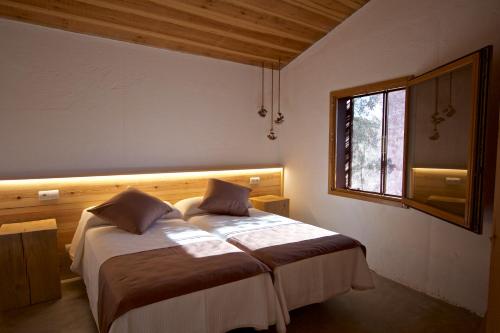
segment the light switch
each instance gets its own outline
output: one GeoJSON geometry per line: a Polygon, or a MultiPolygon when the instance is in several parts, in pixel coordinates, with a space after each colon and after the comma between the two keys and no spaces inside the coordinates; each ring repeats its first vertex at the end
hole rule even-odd
{"type": "Polygon", "coordinates": [[[44,191],[39,191],[38,193],[38,197],[40,201],[56,200],[59,199],[59,190],[48,190],[44,191]]]}
{"type": "Polygon", "coordinates": [[[250,177],[250,179],[249,184],[252,185],[256,185],[260,183],[260,177],[250,177]]]}

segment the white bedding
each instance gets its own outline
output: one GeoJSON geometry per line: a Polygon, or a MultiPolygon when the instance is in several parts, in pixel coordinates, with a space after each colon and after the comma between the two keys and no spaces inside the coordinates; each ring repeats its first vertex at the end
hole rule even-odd
{"type": "MultiPolygon", "coordinates": [[[[279,303],[269,274],[261,274],[256,276],[208,289],[169,299],[131,310],[114,321],[110,329],[109,333],[146,332],[171,332],[175,333],[188,332],[212,332],[217,333],[240,327],[254,327],[258,329],[266,329],[270,325],[276,324],[279,332],[285,332],[283,316],[279,308],[279,303]]],[[[98,276],[100,265],[113,256],[156,249],[209,240],[213,240],[215,236],[199,229],[179,219],[159,220],[142,235],[135,235],[109,225],[89,212],[84,210],[69,251],[73,261],[71,270],[82,276],[86,287],[92,313],[97,323],[98,276]]]]}
{"type": "MultiPolygon", "coordinates": [[[[352,289],[364,290],[374,288],[372,277],[365,257],[360,247],[352,249],[345,250],[298,261],[293,263],[280,266],[274,269],[274,284],[281,306],[287,324],[290,320],[288,311],[310,304],[322,302],[336,295],[344,293],[352,289]]],[[[269,229],[270,234],[275,231],[273,227],[286,224],[300,226],[301,222],[277,215],[250,208],[250,217],[242,217],[204,214],[194,215],[187,221],[225,240],[238,235],[269,229]]],[[[311,235],[318,237],[334,235],[337,233],[321,228],[311,226],[311,235]]]]}

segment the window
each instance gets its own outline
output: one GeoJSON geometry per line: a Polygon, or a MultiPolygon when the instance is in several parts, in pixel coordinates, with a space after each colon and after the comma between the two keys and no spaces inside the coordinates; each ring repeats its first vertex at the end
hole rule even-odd
{"type": "Polygon", "coordinates": [[[332,100],[335,104],[335,116],[335,127],[337,148],[336,161],[336,174],[332,175],[336,180],[335,185],[331,184],[330,191],[340,192],[351,197],[378,199],[386,199],[393,203],[400,201],[402,193],[404,166],[403,168],[406,88],[407,78],[383,82],[374,85],[358,87],[332,93],[332,100]]]}
{"type": "Polygon", "coordinates": [[[416,77],[407,77],[331,92],[329,170],[329,194],[413,208],[474,232],[481,233],[483,219],[492,220],[493,195],[498,127],[498,110],[494,108],[487,109],[487,97],[490,63],[492,48],[487,47],[416,77]]]}
{"type": "Polygon", "coordinates": [[[401,196],[402,191],[404,131],[405,107],[405,89],[386,91],[366,95],[344,98],[339,100],[339,104],[345,103],[346,115],[346,132],[349,136],[349,140],[346,140],[346,182],[346,189],[355,190],[384,195],[401,196]]]}

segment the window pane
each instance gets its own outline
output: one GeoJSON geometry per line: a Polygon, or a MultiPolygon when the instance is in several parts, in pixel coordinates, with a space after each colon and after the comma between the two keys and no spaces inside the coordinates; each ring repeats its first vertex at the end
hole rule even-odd
{"type": "Polygon", "coordinates": [[[409,106],[411,110],[408,131],[409,142],[407,172],[407,195],[412,201],[436,208],[440,211],[449,213],[465,218],[467,205],[470,167],[468,164],[471,146],[470,129],[474,106],[474,97],[471,82],[473,82],[473,66],[469,64],[453,71],[411,86],[409,106]]]}
{"type": "Polygon", "coordinates": [[[353,123],[351,165],[351,189],[355,189],[373,192],[380,192],[381,188],[380,180],[381,164],[382,119],[383,117],[383,93],[353,98],[353,123]]]}
{"type": "Polygon", "coordinates": [[[386,180],[386,194],[401,196],[402,192],[403,162],[404,138],[405,101],[406,94],[406,90],[399,90],[388,93],[387,118],[387,157],[386,180]]]}

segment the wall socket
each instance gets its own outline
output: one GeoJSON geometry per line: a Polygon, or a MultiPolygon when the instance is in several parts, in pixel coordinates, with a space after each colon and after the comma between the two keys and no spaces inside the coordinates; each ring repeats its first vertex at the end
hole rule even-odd
{"type": "Polygon", "coordinates": [[[43,191],[39,191],[38,193],[38,197],[40,201],[56,200],[59,199],[59,190],[47,190],[43,191]]]}
{"type": "Polygon", "coordinates": [[[445,177],[445,183],[449,185],[457,184],[461,184],[462,183],[462,179],[459,177],[445,177]]]}
{"type": "Polygon", "coordinates": [[[260,177],[250,177],[249,184],[252,185],[256,185],[260,183],[260,177]]]}

